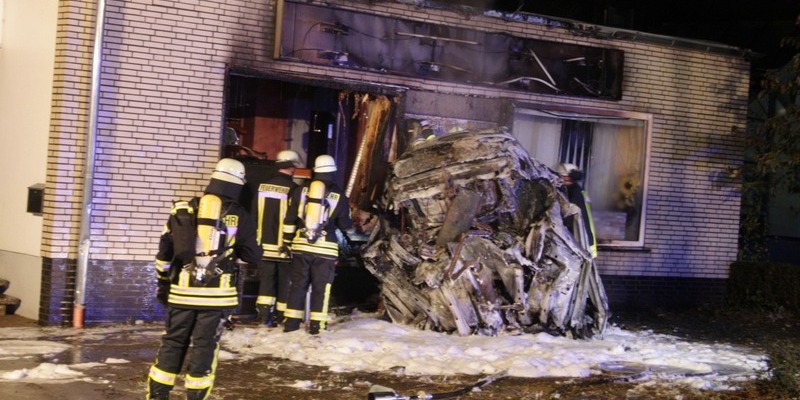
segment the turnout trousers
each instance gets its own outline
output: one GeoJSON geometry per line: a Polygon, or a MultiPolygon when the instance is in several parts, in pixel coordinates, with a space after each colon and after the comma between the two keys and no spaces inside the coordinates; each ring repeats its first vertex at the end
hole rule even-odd
{"type": "Polygon", "coordinates": [[[323,330],[328,320],[328,311],[331,285],[334,279],[336,261],[307,253],[294,253],[290,279],[291,283],[287,303],[287,308],[284,315],[288,318],[303,319],[304,315],[306,294],[310,285],[311,293],[309,309],[309,319],[313,325],[318,324],[323,330]]]}
{"type": "Polygon", "coordinates": [[[192,349],[186,369],[185,383],[187,390],[187,399],[206,399],[210,393],[214,382],[220,338],[224,329],[225,320],[230,310],[216,309],[185,309],[169,307],[165,333],[155,362],[148,374],[148,399],[169,399],[169,393],[174,386],[177,377],[187,356],[190,345],[192,349]]]}
{"type": "Polygon", "coordinates": [[[256,306],[275,306],[276,311],[285,311],[287,304],[287,300],[290,287],[290,272],[292,264],[290,261],[278,261],[263,259],[258,265],[259,277],[259,289],[256,306]]]}

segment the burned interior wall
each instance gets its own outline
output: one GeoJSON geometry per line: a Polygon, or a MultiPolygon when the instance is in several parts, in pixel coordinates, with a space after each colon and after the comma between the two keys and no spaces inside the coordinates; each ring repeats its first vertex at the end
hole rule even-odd
{"type": "Polygon", "coordinates": [[[409,90],[405,95],[405,113],[409,114],[426,115],[448,118],[490,122],[500,126],[506,125],[509,121],[509,113],[510,103],[507,99],[457,95],[415,90],[409,90]]]}
{"type": "Polygon", "coordinates": [[[456,26],[362,13],[330,6],[320,6],[285,0],[281,22],[280,45],[276,55],[281,58],[356,70],[368,70],[405,76],[489,86],[497,86],[509,89],[559,95],[619,100],[622,95],[623,52],[618,49],[593,47],[564,43],[558,43],[516,36],[505,32],[488,32],[463,26],[456,26]]]}

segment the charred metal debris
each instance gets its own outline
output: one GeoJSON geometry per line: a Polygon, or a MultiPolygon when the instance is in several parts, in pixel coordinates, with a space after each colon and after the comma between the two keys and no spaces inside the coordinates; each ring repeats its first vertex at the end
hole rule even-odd
{"type": "Polygon", "coordinates": [[[384,307],[393,322],[462,335],[481,334],[549,332],[575,338],[587,338],[603,332],[608,318],[607,297],[591,255],[586,249],[585,230],[581,218],[572,218],[576,226],[565,226],[564,217],[581,212],[568,202],[562,191],[559,177],[545,165],[531,158],[523,147],[503,129],[452,133],[416,144],[393,163],[379,207],[378,223],[361,252],[366,267],[380,282],[384,307]]]}

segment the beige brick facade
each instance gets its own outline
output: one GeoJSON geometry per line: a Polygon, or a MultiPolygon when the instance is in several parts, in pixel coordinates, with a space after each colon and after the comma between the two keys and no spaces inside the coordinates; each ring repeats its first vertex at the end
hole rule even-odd
{"type": "MultiPolygon", "coordinates": [[[[530,38],[623,50],[625,54],[623,97],[619,102],[561,97],[327,67],[272,59],[276,1],[214,0],[108,0],[106,14],[95,170],[91,260],[97,266],[128,262],[149,274],[161,227],[172,200],[198,194],[207,181],[207,174],[219,156],[223,122],[226,72],[230,68],[322,80],[338,79],[407,87],[410,91],[474,97],[505,98],[520,102],[553,103],[651,114],[653,119],[645,251],[601,252],[599,263],[603,275],[702,278],[726,278],[729,263],[736,258],[740,200],[738,184],[717,180],[719,172],[741,162],[743,142],[730,128],[744,126],[750,64],[740,57],[629,41],[578,37],[565,30],[519,21],[508,21],[498,16],[427,9],[399,2],[329,1],[325,3],[369,13],[512,34],[530,38]]],[[[91,66],[96,0],[67,0],[60,4],[42,253],[45,258],[74,260],[77,256],[88,127],[91,66]]]]}

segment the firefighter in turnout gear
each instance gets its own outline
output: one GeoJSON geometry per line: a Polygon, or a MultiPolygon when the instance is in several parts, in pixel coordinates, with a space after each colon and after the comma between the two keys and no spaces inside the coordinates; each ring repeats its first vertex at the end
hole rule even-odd
{"type": "Polygon", "coordinates": [[[275,164],[278,174],[258,185],[258,190],[254,202],[257,212],[257,236],[263,251],[263,258],[259,264],[260,285],[256,304],[259,316],[266,325],[273,327],[282,321],[289,289],[289,276],[291,268],[291,255],[284,244],[283,233],[283,225],[289,204],[290,192],[298,186],[292,179],[295,170],[302,165],[298,154],[291,150],[285,150],[278,153],[275,164]]]}
{"type": "Polygon", "coordinates": [[[230,313],[238,304],[236,259],[255,264],[261,260],[262,251],[257,242],[255,223],[245,209],[237,202],[244,180],[244,167],[240,161],[226,158],[218,162],[203,196],[197,201],[175,203],[160,240],[156,263],[159,284],[158,299],[167,304],[166,330],[154,365],[150,368],[147,381],[147,399],[168,400],[191,344],[192,352],[186,369],[185,384],[189,400],[208,398],[214,382],[220,338],[230,313]]]}
{"type": "Polygon", "coordinates": [[[285,313],[284,332],[299,330],[304,315],[306,295],[309,285],[311,289],[309,334],[317,334],[324,329],[328,320],[328,310],[331,286],[333,282],[336,263],[339,252],[336,229],[343,231],[351,229],[350,207],[348,199],[334,182],[334,173],[337,169],[334,159],[329,154],[316,157],[313,172],[313,180],[308,186],[304,186],[294,191],[284,225],[284,241],[289,244],[293,255],[293,261],[290,278],[291,282],[285,313]]]}
{"type": "MultiPolygon", "coordinates": [[[[555,170],[559,174],[564,185],[569,202],[579,207],[586,228],[586,232],[588,243],[588,249],[593,259],[597,257],[597,244],[591,208],[591,202],[588,195],[579,182],[583,179],[583,173],[576,165],[569,163],[560,163],[555,170]]],[[[572,226],[571,220],[572,216],[566,218],[565,224],[570,227],[572,226]]]]}

